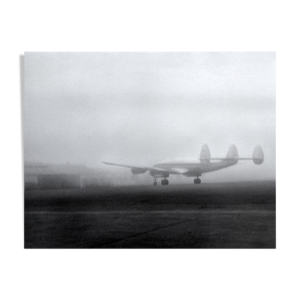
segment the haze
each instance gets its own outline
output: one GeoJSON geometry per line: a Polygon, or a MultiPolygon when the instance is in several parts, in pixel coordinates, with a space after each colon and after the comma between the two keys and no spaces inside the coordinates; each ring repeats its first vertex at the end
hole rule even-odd
{"type": "MultiPolygon", "coordinates": [[[[241,157],[251,157],[254,147],[260,143],[265,153],[265,163],[258,167],[251,162],[241,163],[234,167],[204,175],[208,181],[275,179],[275,117],[276,89],[275,66],[276,57],[274,52],[227,52],[205,53],[201,52],[181,53],[125,53],[103,53],[26,53],[24,60],[24,162],[65,163],[82,164],[93,168],[126,173],[131,180],[132,176],[129,169],[120,169],[103,165],[102,161],[140,165],[151,165],[162,160],[181,158],[198,159],[201,147],[205,142],[209,145],[212,156],[219,157],[225,156],[230,145],[235,144],[241,157]]],[[[149,175],[137,175],[142,180],[152,182],[149,175]]]]}

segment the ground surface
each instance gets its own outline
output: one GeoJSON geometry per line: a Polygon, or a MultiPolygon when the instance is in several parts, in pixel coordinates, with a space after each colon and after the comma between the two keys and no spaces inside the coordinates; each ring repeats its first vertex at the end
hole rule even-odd
{"type": "Polygon", "coordinates": [[[92,189],[72,190],[25,191],[25,248],[272,248],[276,248],[275,182],[244,182],[242,183],[233,183],[190,185],[108,187],[92,189]]]}

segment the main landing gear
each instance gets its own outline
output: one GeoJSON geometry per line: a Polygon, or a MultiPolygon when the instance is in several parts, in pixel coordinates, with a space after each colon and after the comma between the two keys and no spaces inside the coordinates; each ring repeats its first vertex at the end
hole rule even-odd
{"type": "MultiPolygon", "coordinates": [[[[162,179],[164,180],[161,180],[161,184],[164,185],[168,185],[169,183],[170,182],[166,179],[162,179]]],[[[155,177],[154,186],[157,186],[157,182],[155,177]]]]}
{"type": "Polygon", "coordinates": [[[195,180],[194,178],[194,184],[200,184],[201,182],[200,178],[196,178],[195,180]]]}
{"type": "Polygon", "coordinates": [[[168,185],[169,183],[170,182],[166,179],[163,179],[161,182],[162,185],[168,185]]]}

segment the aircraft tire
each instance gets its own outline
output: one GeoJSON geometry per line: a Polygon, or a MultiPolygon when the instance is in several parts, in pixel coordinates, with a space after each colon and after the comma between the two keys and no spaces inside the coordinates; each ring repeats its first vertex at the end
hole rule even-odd
{"type": "Polygon", "coordinates": [[[163,179],[161,182],[162,185],[168,185],[169,183],[170,182],[166,179],[163,179]]]}
{"type": "Polygon", "coordinates": [[[194,180],[194,184],[200,184],[201,182],[200,178],[195,178],[194,180]]]}

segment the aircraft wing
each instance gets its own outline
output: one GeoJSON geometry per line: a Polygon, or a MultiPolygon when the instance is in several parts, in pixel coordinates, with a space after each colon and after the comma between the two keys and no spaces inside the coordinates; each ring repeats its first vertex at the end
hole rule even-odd
{"type": "Polygon", "coordinates": [[[118,166],[120,167],[133,168],[146,170],[150,170],[155,169],[155,168],[143,166],[139,166],[127,165],[112,163],[108,162],[103,162],[104,164],[118,166]]]}
{"type": "Polygon", "coordinates": [[[181,174],[183,173],[170,169],[164,169],[155,167],[141,166],[126,165],[113,163],[107,162],[103,162],[104,164],[117,166],[122,167],[131,168],[133,173],[139,174],[137,173],[143,173],[147,171],[151,171],[159,173],[166,172],[170,174],[181,174]]]}

